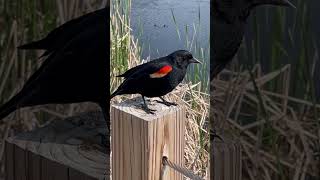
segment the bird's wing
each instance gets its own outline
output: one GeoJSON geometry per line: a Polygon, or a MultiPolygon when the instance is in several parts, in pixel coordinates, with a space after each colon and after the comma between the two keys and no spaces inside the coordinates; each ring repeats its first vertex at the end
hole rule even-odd
{"type": "Polygon", "coordinates": [[[104,21],[90,26],[84,27],[83,31],[78,34],[68,41],[60,48],[49,55],[38,70],[28,79],[21,91],[0,108],[0,119],[6,116],[13,111],[18,108],[29,106],[45,104],[84,102],[84,101],[101,102],[107,100],[107,85],[107,76],[106,72],[108,65],[106,60],[109,55],[107,50],[106,52],[107,42],[107,31],[109,27],[107,25],[107,17],[104,21]]]}
{"type": "Polygon", "coordinates": [[[118,76],[119,77],[123,77],[126,79],[131,78],[129,79],[134,79],[144,77],[156,78],[160,78],[165,76],[172,71],[173,68],[172,65],[167,62],[154,60],[144,64],[142,64],[130,69],[123,74],[118,76]]]}
{"type": "MultiPolygon", "coordinates": [[[[52,82],[61,79],[70,78],[76,76],[82,76],[78,78],[89,76],[92,74],[91,70],[95,69],[95,66],[101,68],[108,67],[105,65],[106,61],[100,59],[104,58],[109,56],[103,54],[108,51],[104,51],[105,45],[104,40],[104,36],[106,39],[106,22],[102,23],[87,27],[82,32],[69,41],[60,49],[54,52],[47,57],[41,66],[28,80],[23,87],[23,91],[30,91],[26,89],[36,89],[34,88],[40,86],[44,87],[44,84],[52,86],[52,82]],[[81,67],[87,67],[83,69],[78,69],[81,67]],[[84,73],[87,69],[88,74],[84,73]],[[91,58],[96,60],[92,62],[91,58]]],[[[102,73],[101,78],[105,78],[102,73]]],[[[69,83],[73,83],[71,79],[69,83]]],[[[75,79],[74,81],[79,79],[75,79]]]]}
{"type": "Polygon", "coordinates": [[[117,77],[124,77],[126,79],[127,78],[139,70],[139,68],[143,68],[147,63],[143,64],[141,64],[132,68],[128,70],[124,73],[120,75],[116,76],[117,77]]]}
{"type": "Polygon", "coordinates": [[[43,49],[47,50],[44,55],[47,55],[51,53],[59,48],[63,47],[64,45],[78,34],[82,32],[86,27],[91,26],[100,21],[107,16],[107,12],[105,7],[102,9],[98,10],[84,15],[75,19],[69,21],[53,30],[43,39],[19,46],[18,48],[23,49],[43,49]]]}
{"type": "Polygon", "coordinates": [[[173,69],[173,67],[171,65],[167,64],[161,64],[161,66],[157,67],[155,70],[148,74],[150,78],[161,78],[165,76],[170,73],[173,69]]]}
{"type": "Polygon", "coordinates": [[[130,72],[124,74],[126,74],[125,79],[121,85],[118,88],[111,96],[112,97],[123,93],[127,93],[127,91],[136,92],[132,89],[140,88],[136,85],[142,82],[147,82],[144,80],[149,80],[153,78],[160,78],[164,77],[170,73],[173,69],[173,68],[168,62],[164,61],[151,61],[149,62],[141,65],[129,70],[130,72]]]}

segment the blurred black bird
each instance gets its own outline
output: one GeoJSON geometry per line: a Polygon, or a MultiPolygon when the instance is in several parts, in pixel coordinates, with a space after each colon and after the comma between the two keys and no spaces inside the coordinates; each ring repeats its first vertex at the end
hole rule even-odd
{"type": "Polygon", "coordinates": [[[109,75],[107,73],[109,53],[107,48],[109,42],[107,42],[108,25],[108,17],[107,9],[105,8],[70,21],[62,25],[53,31],[44,39],[20,46],[21,49],[45,49],[45,60],[40,67],[27,81],[20,92],[12,98],[0,108],[0,120],[19,108],[38,105],[49,104],[60,104],[84,102],[93,102],[99,104],[107,121],[107,115],[106,110],[108,106],[107,97],[108,87],[107,89],[109,75]]]}
{"type": "Polygon", "coordinates": [[[192,63],[200,63],[200,61],[193,57],[191,53],[185,50],[178,50],[168,55],[137,66],[130,69],[123,74],[117,77],[124,77],[124,81],[118,88],[111,96],[111,99],[117,95],[128,94],[139,94],[142,96],[144,103],[143,109],[148,113],[154,114],[152,113],[156,110],[149,109],[146,103],[145,97],[160,97],[161,101],[156,102],[162,103],[168,106],[175,105],[175,103],[169,102],[162,97],[173,90],[184,78],[186,74],[188,65],[192,63]]]}
{"type": "Polygon", "coordinates": [[[91,28],[89,27],[103,22],[103,17],[107,17],[107,10],[108,9],[104,8],[103,9],[97,10],[93,12],[89,13],[75,19],[71,20],[51,31],[45,38],[38,41],[36,41],[17,47],[20,49],[41,49],[46,50],[42,56],[46,56],[60,48],[65,44],[67,43],[75,37],[86,28],[91,28]]]}
{"type": "Polygon", "coordinates": [[[211,46],[213,50],[211,54],[210,71],[210,76],[211,82],[215,76],[224,69],[226,65],[230,62],[236,53],[241,44],[245,29],[246,21],[249,15],[250,15],[250,11],[259,6],[264,5],[290,6],[295,7],[287,0],[213,0],[211,5],[212,9],[212,17],[211,32],[212,44],[211,46]]]}

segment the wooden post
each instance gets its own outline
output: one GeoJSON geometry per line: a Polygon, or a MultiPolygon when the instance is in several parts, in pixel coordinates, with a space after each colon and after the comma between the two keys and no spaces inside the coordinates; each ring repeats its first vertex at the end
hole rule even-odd
{"type": "Polygon", "coordinates": [[[14,137],[11,137],[6,140],[5,157],[5,164],[6,180],[108,180],[110,175],[109,170],[109,159],[110,149],[107,153],[108,146],[103,148],[101,144],[105,139],[100,137],[106,133],[106,125],[101,112],[92,112],[83,114],[75,117],[71,117],[64,120],[56,120],[46,126],[30,132],[22,133],[14,137]]]}
{"type": "MultiPolygon", "coordinates": [[[[141,98],[136,98],[111,107],[112,131],[112,180],[159,180],[162,166],[162,157],[167,156],[170,161],[182,166],[184,165],[184,151],[185,141],[184,137],[185,127],[185,120],[186,116],[184,107],[178,106],[173,106],[169,107],[154,101],[148,103],[149,108],[157,110],[154,115],[145,113],[145,112],[137,107],[143,104],[141,98]]],[[[172,169],[166,168],[163,178],[165,180],[182,180],[183,176],[172,169]]]]}
{"type": "Polygon", "coordinates": [[[225,126],[225,119],[224,112],[226,112],[225,106],[218,106],[215,101],[215,97],[216,93],[214,85],[215,81],[213,80],[210,84],[210,125],[209,123],[210,129],[210,180],[242,180],[242,167],[241,150],[241,146],[238,140],[234,140],[231,136],[226,133],[228,131],[225,126]],[[217,135],[223,139],[223,141],[214,136],[217,135]]]}
{"type": "Polygon", "coordinates": [[[210,179],[213,180],[241,180],[242,178],[242,172],[241,151],[241,147],[239,143],[231,140],[225,139],[224,138],[224,142],[220,141],[219,139],[215,139],[211,145],[212,146],[210,156],[211,162],[210,175],[210,179]]]}

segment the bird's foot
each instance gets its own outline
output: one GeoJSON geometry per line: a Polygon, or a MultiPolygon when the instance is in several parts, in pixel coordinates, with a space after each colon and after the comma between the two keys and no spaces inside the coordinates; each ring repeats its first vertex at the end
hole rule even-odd
{"type": "Polygon", "coordinates": [[[216,132],[212,132],[210,135],[210,138],[211,140],[218,139],[222,142],[224,142],[224,140],[220,137],[222,136],[217,135],[216,132]]]}
{"type": "Polygon", "coordinates": [[[156,110],[148,108],[149,107],[143,106],[142,109],[148,114],[155,114],[156,110]]]}
{"type": "Polygon", "coordinates": [[[165,101],[160,101],[156,100],[156,102],[161,103],[165,105],[170,107],[171,106],[175,106],[179,105],[176,103],[165,101]]]}
{"type": "Polygon", "coordinates": [[[147,106],[143,105],[136,105],[136,107],[143,110],[148,114],[154,114],[156,113],[153,113],[157,111],[153,109],[151,109],[147,106]]]}

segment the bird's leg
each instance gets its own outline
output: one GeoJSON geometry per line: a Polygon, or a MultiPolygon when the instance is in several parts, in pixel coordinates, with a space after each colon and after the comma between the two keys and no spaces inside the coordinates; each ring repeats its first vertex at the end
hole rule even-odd
{"type": "Polygon", "coordinates": [[[107,108],[109,109],[107,104],[103,103],[101,103],[99,104],[103,114],[105,122],[106,122],[107,130],[108,134],[110,131],[110,120],[108,115],[107,108]]]}
{"type": "Polygon", "coordinates": [[[215,130],[211,130],[213,131],[210,131],[210,138],[212,141],[217,138],[218,139],[222,141],[223,143],[224,141],[221,136],[217,135],[216,131],[215,130]]]}
{"type": "Polygon", "coordinates": [[[105,122],[106,122],[107,130],[106,128],[107,132],[104,134],[100,134],[101,136],[101,140],[102,140],[101,144],[107,148],[109,151],[110,149],[110,139],[106,139],[110,137],[110,119],[107,112],[107,108],[109,111],[108,104],[104,103],[101,103],[99,104],[103,114],[105,122]]]}
{"type": "Polygon", "coordinates": [[[143,110],[147,113],[150,114],[155,114],[153,113],[157,110],[155,110],[148,108],[146,101],[143,95],[142,98],[144,102],[143,110]]]}
{"type": "Polygon", "coordinates": [[[159,97],[162,101],[155,100],[159,103],[161,103],[167,106],[177,106],[178,104],[173,102],[169,102],[164,99],[163,97],[159,97]]]}

